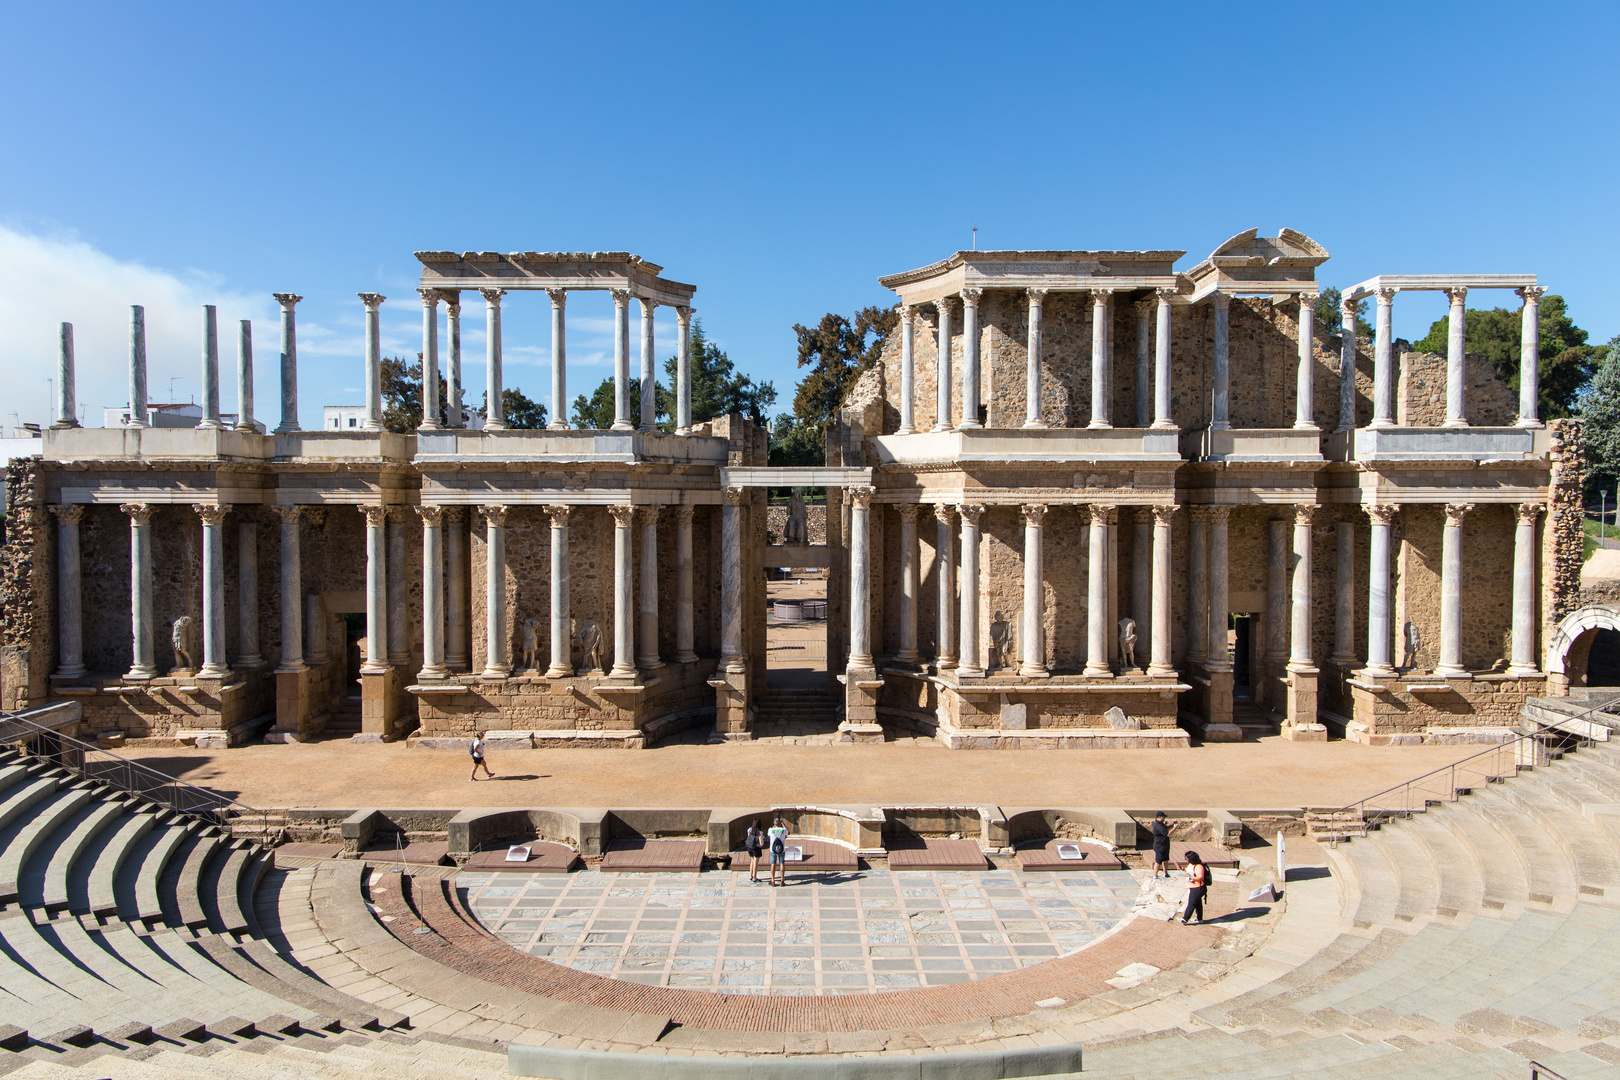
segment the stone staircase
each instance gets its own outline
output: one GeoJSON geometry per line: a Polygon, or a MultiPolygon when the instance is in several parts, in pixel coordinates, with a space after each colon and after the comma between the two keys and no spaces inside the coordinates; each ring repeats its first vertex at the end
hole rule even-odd
{"type": "Polygon", "coordinates": [[[1233,704],[1232,722],[1242,730],[1245,739],[1251,739],[1267,736],[1274,736],[1279,733],[1281,718],[1255,702],[1247,700],[1235,700],[1233,704]]]}
{"type": "Polygon", "coordinates": [[[320,738],[325,739],[348,739],[362,730],[362,699],[358,692],[338,700],[327,716],[325,725],[320,738]]]}
{"type": "Polygon", "coordinates": [[[801,734],[805,735],[830,734],[835,731],[839,722],[839,707],[835,699],[823,690],[791,689],[767,689],[757,698],[756,727],[766,727],[760,734],[801,734]]]}

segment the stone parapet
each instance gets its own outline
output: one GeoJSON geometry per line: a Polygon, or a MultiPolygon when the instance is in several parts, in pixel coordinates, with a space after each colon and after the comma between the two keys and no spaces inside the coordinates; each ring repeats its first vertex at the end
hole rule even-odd
{"type": "Polygon", "coordinates": [[[1516,729],[1527,699],[1546,693],[1547,681],[1545,675],[1514,676],[1490,673],[1461,678],[1447,678],[1415,673],[1389,678],[1359,674],[1347,681],[1355,709],[1346,726],[1346,738],[1374,745],[1406,745],[1435,740],[1437,732],[1459,729],[1516,729]]]}

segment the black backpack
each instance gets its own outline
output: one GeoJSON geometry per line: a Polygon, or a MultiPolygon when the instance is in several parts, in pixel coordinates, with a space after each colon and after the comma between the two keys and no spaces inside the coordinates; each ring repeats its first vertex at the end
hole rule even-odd
{"type": "Polygon", "coordinates": [[[773,837],[771,844],[771,850],[773,854],[785,854],[785,843],[783,837],[773,837]]]}

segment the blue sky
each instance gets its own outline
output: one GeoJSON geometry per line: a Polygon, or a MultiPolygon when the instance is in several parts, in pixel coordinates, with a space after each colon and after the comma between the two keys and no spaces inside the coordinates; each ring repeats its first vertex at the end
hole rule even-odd
{"type": "MultiPolygon", "coordinates": [[[[1614,58],[1620,7],[1612,4],[793,5],[37,4],[5,0],[0,58],[0,424],[44,418],[57,321],[76,323],[82,404],[122,405],[128,304],[148,304],[153,400],[197,394],[199,304],[218,303],[222,325],[256,321],[259,416],[276,420],[274,291],[300,292],[303,423],[319,424],[319,405],[360,401],[361,291],[382,291],[384,343],[395,353],[421,348],[414,249],[633,250],[697,287],[698,316],[744,371],[775,382],[785,409],[795,381],[793,324],[888,299],[874,279],[968,247],[976,224],[981,248],[1186,248],[1185,269],[1240,229],[1299,228],[1334,254],[1319,274],[1330,285],[1396,272],[1537,272],[1599,342],[1618,333],[1614,58]]],[[[542,296],[510,297],[503,322],[508,382],[548,398],[549,317],[542,296]]],[[[611,374],[610,304],[603,293],[570,300],[570,393],[611,374]]],[[[1397,300],[1396,333],[1416,338],[1443,312],[1438,294],[1397,300]]],[[[481,305],[466,304],[467,384],[482,386],[481,305]]],[[[661,357],[674,337],[667,311],[659,319],[661,357]]]]}

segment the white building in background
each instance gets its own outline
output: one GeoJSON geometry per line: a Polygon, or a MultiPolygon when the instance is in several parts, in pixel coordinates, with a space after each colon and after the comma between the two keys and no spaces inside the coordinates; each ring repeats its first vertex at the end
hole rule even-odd
{"type": "MultiPolygon", "coordinates": [[[[203,417],[202,405],[194,402],[178,403],[153,403],[148,405],[151,426],[159,428],[196,428],[203,417]]],[[[130,414],[128,405],[121,407],[108,407],[104,409],[103,426],[108,427],[121,427],[127,425],[130,414]]],[[[220,413],[221,424],[227,427],[235,425],[238,413],[220,413]]]]}
{"type": "Polygon", "coordinates": [[[323,407],[323,422],[322,426],[324,430],[357,430],[364,428],[367,408],[363,405],[341,406],[328,405],[323,407]]]}

